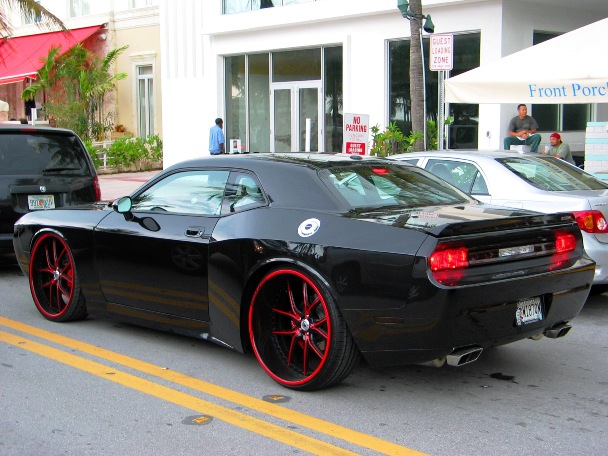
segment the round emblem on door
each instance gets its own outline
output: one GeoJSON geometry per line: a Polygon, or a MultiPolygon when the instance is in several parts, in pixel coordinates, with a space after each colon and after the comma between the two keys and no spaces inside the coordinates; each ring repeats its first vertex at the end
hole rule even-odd
{"type": "Polygon", "coordinates": [[[40,186],[40,191],[41,193],[45,193],[46,191],[46,187],[44,186],[40,186]]]}
{"type": "Polygon", "coordinates": [[[320,222],[317,218],[312,218],[304,221],[300,224],[298,230],[298,234],[302,237],[309,237],[316,233],[320,227],[320,222]]]}

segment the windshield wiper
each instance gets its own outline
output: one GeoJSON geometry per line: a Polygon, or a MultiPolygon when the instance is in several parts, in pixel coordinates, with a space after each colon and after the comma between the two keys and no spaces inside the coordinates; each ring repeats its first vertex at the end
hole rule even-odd
{"type": "Polygon", "coordinates": [[[48,173],[58,172],[65,171],[80,171],[81,169],[82,168],[68,167],[51,167],[43,169],[43,172],[48,173]]]}

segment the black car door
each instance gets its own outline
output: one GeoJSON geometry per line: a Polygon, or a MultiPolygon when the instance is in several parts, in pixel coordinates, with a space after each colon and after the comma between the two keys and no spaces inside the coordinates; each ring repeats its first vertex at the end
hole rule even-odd
{"type": "Polygon", "coordinates": [[[95,239],[95,252],[101,290],[106,301],[128,307],[151,311],[163,314],[205,321],[209,321],[208,290],[208,258],[211,235],[219,217],[229,172],[224,170],[190,170],[170,174],[134,197],[131,213],[123,215],[115,212],[106,217],[96,228],[95,239]]]}

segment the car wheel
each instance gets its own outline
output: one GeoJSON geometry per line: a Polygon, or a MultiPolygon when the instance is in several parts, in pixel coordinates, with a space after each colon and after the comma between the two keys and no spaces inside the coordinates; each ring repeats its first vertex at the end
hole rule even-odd
{"type": "Polygon", "coordinates": [[[288,388],[300,390],[316,390],[339,383],[351,373],[360,358],[360,354],[335,302],[325,287],[306,273],[293,267],[288,266],[275,269],[266,274],[258,285],[253,295],[249,311],[248,325],[251,343],[256,357],[263,368],[276,382],[288,388]]]}
{"type": "Polygon", "coordinates": [[[592,285],[592,286],[590,290],[590,295],[592,296],[596,296],[608,292],[608,284],[599,284],[597,285],[592,285]]]}
{"type": "Polygon", "coordinates": [[[32,250],[29,275],[31,292],[35,303],[41,314],[46,318],[53,321],[62,322],[82,319],[86,317],[87,313],[85,301],[81,292],[72,254],[67,244],[61,237],[54,233],[43,233],[35,242],[32,250]]]}

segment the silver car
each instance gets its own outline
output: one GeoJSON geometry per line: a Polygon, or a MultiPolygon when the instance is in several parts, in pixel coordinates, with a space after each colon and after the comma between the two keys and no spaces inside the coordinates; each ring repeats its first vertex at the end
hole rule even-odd
{"type": "Polygon", "coordinates": [[[391,156],[391,159],[410,163],[426,169],[481,201],[495,205],[534,210],[546,213],[568,211],[573,212],[583,233],[584,246],[587,253],[597,264],[593,283],[595,292],[608,291],[608,197],[608,184],[562,160],[546,155],[505,151],[486,152],[480,151],[449,150],[409,153],[391,156]]]}

